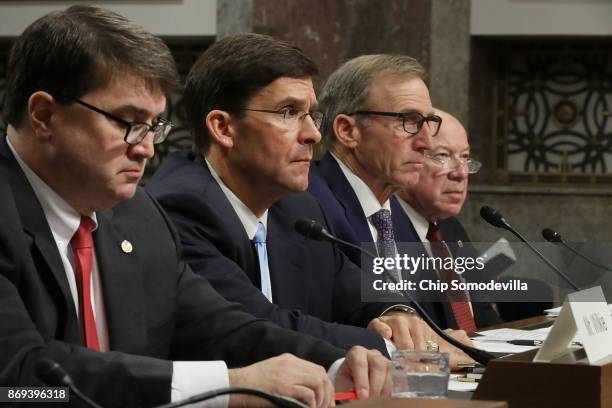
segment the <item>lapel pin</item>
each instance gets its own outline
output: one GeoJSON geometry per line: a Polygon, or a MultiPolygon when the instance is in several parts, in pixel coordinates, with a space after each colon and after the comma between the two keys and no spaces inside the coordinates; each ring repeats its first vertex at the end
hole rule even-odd
{"type": "Polygon", "coordinates": [[[463,242],[460,240],[458,240],[458,244],[459,248],[463,248],[463,242]]]}
{"type": "Polygon", "coordinates": [[[125,240],[121,242],[121,248],[124,253],[128,254],[132,252],[133,251],[133,247],[131,243],[129,241],[125,240]]]}

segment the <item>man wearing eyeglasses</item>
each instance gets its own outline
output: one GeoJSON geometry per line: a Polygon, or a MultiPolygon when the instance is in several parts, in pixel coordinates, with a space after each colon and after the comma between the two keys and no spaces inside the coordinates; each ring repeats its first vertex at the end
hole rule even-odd
{"type": "MultiPolygon", "coordinates": [[[[290,331],[246,313],[238,304],[228,302],[182,261],[179,239],[161,206],[138,186],[147,162],[154,154],[154,143],[163,142],[171,125],[162,119],[168,92],[177,88],[178,79],[173,58],[165,43],[115,12],[92,6],[73,6],[63,11],[49,13],[30,25],[15,42],[9,58],[3,116],[7,124],[7,136],[0,137],[0,383],[4,386],[40,386],[54,377],[45,366],[39,370],[42,359],[51,359],[61,364],[85,395],[103,406],[155,406],[226,386],[250,387],[295,397],[314,407],[333,405],[334,386],[325,370],[335,371],[336,386],[341,391],[354,386],[361,398],[383,392],[388,362],[378,353],[359,347],[347,352],[320,340],[290,331]]],[[[260,402],[231,397],[230,405],[252,405],[260,402]]],[[[290,158],[304,159],[305,150],[290,158]]],[[[316,135],[315,125],[309,122],[311,134],[316,135]]],[[[214,405],[227,405],[226,397],[214,405]]]]}
{"type": "MultiPolygon", "coordinates": [[[[318,163],[311,168],[309,191],[317,197],[336,233],[340,238],[353,244],[372,243],[379,256],[393,258],[397,253],[396,243],[412,241],[403,212],[393,195],[399,191],[416,185],[425,160],[424,152],[432,148],[432,141],[444,121],[434,112],[424,80],[424,70],[416,60],[408,56],[379,54],[360,56],[348,61],[330,75],[321,92],[320,105],[324,115],[322,134],[328,151],[318,163]]],[[[463,353],[444,342],[415,314],[402,306],[371,323],[371,327],[384,334],[400,348],[441,349],[451,352],[451,361],[456,362],[470,360],[463,353]],[[408,331],[409,336],[401,336],[408,331]]],[[[354,263],[361,265],[361,252],[343,248],[354,263]]],[[[402,280],[401,271],[391,271],[386,278],[393,283],[402,280]]],[[[469,342],[464,332],[458,331],[451,334],[462,341],[469,342]]],[[[432,305],[424,304],[424,308],[431,313],[432,305]]]]}
{"type": "Polygon", "coordinates": [[[360,345],[389,352],[380,333],[364,328],[394,304],[361,302],[359,271],[333,244],[308,240],[293,229],[297,218],[309,218],[328,225],[317,201],[305,191],[313,147],[320,139],[319,128],[322,118],[311,81],[317,70],[313,62],[298,49],[282,41],[256,34],[243,34],[226,38],[211,46],[193,66],[186,83],[185,103],[197,150],[195,154],[178,153],[167,157],[146,188],[158,199],[178,227],[187,259],[194,270],[207,278],[226,298],[244,304],[250,312],[289,328],[325,339],[342,348],[360,345]]]}
{"type": "MultiPolygon", "coordinates": [[[[437,249],[449,251],[456,248],[452,243],[469,242],[469,238],[461,224],[455,217],[459,214],[466,198],[468,183],[468,176],[478,172],[482,164],[471,158],[466,130],[456,118],[438,109],[436,113],[443,119],[443,126],[433,141],[431,149],[425,152],[425,160],[417,185],[398,192],[398,199],[411,225],[411,229],[416,235],[416,240],[431,243],[433,252],[437,249]]],[[[453,293],[451,298],[440,305],[438,320],[443,320],[446,327],[458,327],[470,332],[479,327],[502,323],[490,303],[470,302],[468,293],[453,293]]],[[[479,279],[473,275],[479,271],[467,272],[461,276],[450,270],[438,270],[438,276],[443,279],[479,279]]],[[[472,257],[477,256],[473,250],[472,257]]]]}

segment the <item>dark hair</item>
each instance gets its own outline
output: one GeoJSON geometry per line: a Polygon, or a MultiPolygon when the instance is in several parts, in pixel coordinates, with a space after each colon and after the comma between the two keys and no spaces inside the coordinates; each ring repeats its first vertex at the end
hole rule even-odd
{"type": "Polygon", "coordinates": [[[111,11],[95,6],[75,5],[63,11],[52,12],[35,21],[17,38],[10,53],[7,71],[7,81],[3,112],[4,121],[18,127],[23,119],[29,98],[36,91],[46,91],[62,102],[66,96],[77,97],[106,84],[115,74],[128,72],[143,77],[149,86],[160,86],[164,94],[178,87],[178,77],[175,62],[168,48],[163,41],[122,16],[111,11]]]}
{"type": "Polygon", "coordinates": [[[318,72],[316,65],[298,48],[286,42],[264,35],[249,33],[227,37],[215,43],[201,55],[191,69],[186,81],[184,99],[187,118],[197,148],[204,153],[210,147],[210,138],[203,118],[212,110],[244,107],[250,98],[260,90],[280,77],[302,78],[315,76],[318,72]]]}

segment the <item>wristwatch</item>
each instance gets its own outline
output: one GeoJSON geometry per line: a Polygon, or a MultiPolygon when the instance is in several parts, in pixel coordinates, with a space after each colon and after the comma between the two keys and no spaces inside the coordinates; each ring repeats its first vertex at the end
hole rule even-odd
{"type": "Polygon", "coordinates": [[[394,311],[398,311],[410,314],[417,314],[416,310],[413,308],[409,306],[401,304],[397,304],[390,307],[385,310],[381,313],[381,316],[385,315],[386,313],[394,311]]]}

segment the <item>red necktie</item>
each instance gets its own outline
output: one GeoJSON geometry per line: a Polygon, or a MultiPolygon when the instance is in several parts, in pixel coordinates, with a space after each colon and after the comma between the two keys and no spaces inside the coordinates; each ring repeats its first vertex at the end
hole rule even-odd
{"type": "MultiPolygon", "coordinates": [[[[476,326],[465,291],[449,291],[449,302],[458,328],[470,333],[476,331],[476,326]]],[[[443,239],[439,229],[436,224],[430,223],[426,238],[432,243],[431,247],[432,253],[435,257],[443,258],[453,258],[443,239]]],[[[454,269],[442,268],[438,272],[442,281],[446,282],[450,285],[451,281],[460,279],[454,269]]],[[[444,261],[442,265],[447,264],[444,261]]]]}
{"type": "Polygon", "coordinates": [[[82,216],[80,226],[70,241],[74,256],[75,272],[79,298],[79,310],[83,334],[83,344],[87,347],[99,351],[99,344],[91,299],[91,284],[92,250],[93,244],[92,231],[95,225],[91,218],[82,216]]]}

